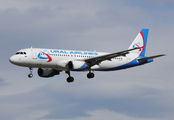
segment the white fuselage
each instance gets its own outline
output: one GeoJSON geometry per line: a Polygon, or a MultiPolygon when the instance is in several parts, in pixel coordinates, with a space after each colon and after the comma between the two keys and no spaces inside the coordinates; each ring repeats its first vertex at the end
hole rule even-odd
{"type": "MultiPolygon", "coordinates": [[[[64,70],[68,70],[68,68],[59,66],[57,63],[62,60],[65,62],[64,64],[69,61],[73,61],[74,60],[78,61],[82,61],[88,58],[96,57],[108,54],[109,53],[98,52],[80,51],[66,50],[48,49],[30,48],[26,49],[23,49],[18,51],[19,54],[17,54],[13,55],[10,59],[11,62],[16,65],[25,67],[42,68],[52,68],[60,71],[64,70]],[[25,53],[27,54],[24,54],[25,53]]],[[[132,56],[132,57],[128,54],[125,56],[121,56],[113,58],[110,60],[106,60],[97,65],[92,66],[91,69],[92,70],[103,70],[117,67],[128,63],[135,59],[135,57],[139,57],[137,56],[132,56]]],[[[89,69],[86,69],[82,71],[85,71],[89,69]]]]}

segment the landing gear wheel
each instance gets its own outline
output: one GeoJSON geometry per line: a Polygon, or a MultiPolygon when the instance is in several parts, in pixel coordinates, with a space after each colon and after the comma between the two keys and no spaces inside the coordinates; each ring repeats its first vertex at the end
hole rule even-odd
{"type": "Polygon", "coordinates": [[[69,75],[68,79],[67,77],[67,82],[70,83],[74,81],[74,78],[70,76],[70,72],[71,71],[65,71],[65,73],[69,75]]]}
{"type": "Polygon", "coordinates": [[[31,78],[33,77],[33,74],[28,74],[28,77],[31,78]]]}
{"type": "Polygon", "coordinates": [[[87,74],[87,78],[90,79],[90,78],[94,78],[95,74],[94,76],[94,73],[91,73],[91,72],[87,74]]]}
{"type": "Polygon", "coordinates": [[[33,68],[32,67],[28,68],[30,69],[30,74],[28,74],[28,77],[31,78],[33,77],[32,70],[33,72],[33,68]]]}
{"type": "Polygon", "coordinates": [[[74,78],[72,77],[68,77],[67,80],[68,83],[70,83],[74,81],[74,78]]]}

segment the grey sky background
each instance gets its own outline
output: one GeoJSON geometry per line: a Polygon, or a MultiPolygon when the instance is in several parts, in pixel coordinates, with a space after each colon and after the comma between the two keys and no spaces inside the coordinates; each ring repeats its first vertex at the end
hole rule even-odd
{"type": "Polygon", "coordinates": [[[173,72],[174,64],[173,50],[174,12],[174,2],[171,0],[147,0],[145,1],[133,0],[55,0],[0,0],[0,49],[1,53],[0,72],[0,119],[3,120],[89,120],[104,120],[108,119],[127,120],[173,120],[174,114],[174,76],[173,72]],[[143,28],[149,28],[149,32],[146,55],[149,56],[163,53],[168,55],[157,59],[152,63],[142,66],[120,71],[108,72],[95,72],[95,79],[88,80],[86,77],[87,72],[71,72],[72,76],[75,78],[75,82],[71,84],[66,83],[67,74],[63,72],[58,76],[46,79],[38,77],[36,68],[33,72],[34,76],[32,79],[27,78],[30,69],[15,66],[9,63],[9,58],[17,51],[24,48],[30,48],[31,46],[39,48],[45,48],[81,50],[113,52],[121,51],[127,49],[138,33],[143,28]]]}

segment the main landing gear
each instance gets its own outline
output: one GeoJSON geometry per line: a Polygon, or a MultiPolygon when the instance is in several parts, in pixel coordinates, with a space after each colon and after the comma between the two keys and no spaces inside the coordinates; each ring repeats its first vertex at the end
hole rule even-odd
{"type": "Polygon", "coordinates": [[[33,77],[32,70],[33,72],[33,68],[29,68],[30,70],[30,74],[28,74],[28,77],[31,78],[33,77]]]}
{"type": "Polygon", "coordinates": [[[94,78],[95,74],[94,76],[94,73],[90,72],[87,74],[87,78],[89,79],[94,78]]]}
{"type": "Polygon", "coordinates": [[[94,78],[95,74],[94,76],[94,73],[91,72],[91,68],[89,68],[89,73],[87,75],[88,80],[89,79],[94,78]]]}
{"type": "Polygon", "coordinates": [[[67,79],[67,82],[70,83],[74,81],[74,78],[70,76],[70,72],[71,71],[65,71],[65,74],[66,72],[69,76],[67,79]]]}
{"type": "MultiPolygon", "coordinates": [[[[71,78],[70,71],[66,71],[64,72],[70,76],[67,78],[67,82],[69,83],[74,82],[74,78],[72,76],[71,78]]],[[[93,75],[95,74],[90,71],[87,75],[88,80],[89,79],[94,78],[95,75],[93,75]]]]}

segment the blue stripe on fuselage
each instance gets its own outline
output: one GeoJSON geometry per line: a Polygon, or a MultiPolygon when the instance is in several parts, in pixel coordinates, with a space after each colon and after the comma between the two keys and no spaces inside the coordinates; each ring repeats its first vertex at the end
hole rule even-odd
{"type": "Polygon", "coordinates": [[[77,69],[72,70],[74,71],[80,71],[85,70],[87,66],[86,63],[84,65],[77,69]]]}
{"type": "Polygon", "coordinates": [[[134,60],[131,62],[117,67],[105,69],[97,70],[98,71],[111,71],[118,70],[127,69],[128,68],[137,66],[145,64],[153,61],[153,59],[149,59],[142,62],[138,62],[136,58],[135,60],[134,60]]]}

